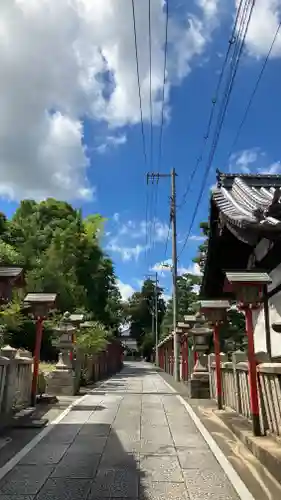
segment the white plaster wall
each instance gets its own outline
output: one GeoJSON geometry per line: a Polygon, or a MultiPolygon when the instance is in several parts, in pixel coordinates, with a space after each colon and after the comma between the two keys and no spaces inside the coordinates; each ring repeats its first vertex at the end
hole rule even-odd
{"type": "MultiPolygon", "coordinates": [[[[260,311],[255,311],[253,315],[254,325],[255,352],[266,352],[266,342],[265,329],[264,314],[263,309],[259,310],[260,311]]],[[[269,317],[270,325],[276,322],[281,322],[281,292],[279,292],[269,300],[269,317]]],[[[271,338],[272,356],[274,357],[281,356],[281,334],[276,333],[272,328],[270,330],[271,338]]],[[[269,290],[274,288],[281,283],[281,263],[278,267],[273,270],[270,274],[273,283],[269,286],[269,290]]]]}

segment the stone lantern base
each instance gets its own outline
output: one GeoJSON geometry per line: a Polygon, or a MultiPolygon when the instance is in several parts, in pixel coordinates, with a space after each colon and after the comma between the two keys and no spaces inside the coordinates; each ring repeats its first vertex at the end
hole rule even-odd
{"type": "Polygon", "coordinates": [[[189,390],[190,398],[199,399],[209,399],[210,397],[209,375],[208,368],[208,357],[204,354],[199,354],[199,355],[189,382],[189,390]]]}
{"type": "MultiPolygon", "coordinates": [[[[70,364],[65,362],[63,358],[63,354],[59,354],[59,360],[56,366],[56,369],[48,375],[46,386],[47,393],[51,395],[60,395],[71,396],[77,394],[77,386],[75,374],[70,364]]],[[[69,359],[69,353],[67,353],[68,357],[69,359]]]]}

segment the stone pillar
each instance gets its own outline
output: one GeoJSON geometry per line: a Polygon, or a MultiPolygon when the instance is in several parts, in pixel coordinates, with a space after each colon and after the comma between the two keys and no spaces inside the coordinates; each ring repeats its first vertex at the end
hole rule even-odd
{"type": "Polygon", "coordinates": [[[232,359],[234,378],[235,393],[236,405],[236,409],[237,413],[241,414],[242,413],[241,394],[241,390],[239,382],[239,373],[237,369],[237,364],[241,362],[247,362],[247,357],[246,353],[239,350],[232,353],[232,359]]]}
{"type": "Polygon", "coordinates": [[[9,360],[9,362],[7,365],[6,377],[5,384],[3,392],[2,407],[3,413],[8,414],[12,412],[14,401],[16,385],[17,377],[17,365],[14,361],[17,353],[17,350],[9,345],[8,345],[1,349],[0,355],[9,360]]]}
{"type": "Polygon", "coordinates": [[[4,401],[3,403],[4,393],[5,389],[7,380],[7,372],[8,366],[10,362],[9,358],[2,356],[0,356],[0,416],[2,411],[4,411],[4,401]]]}

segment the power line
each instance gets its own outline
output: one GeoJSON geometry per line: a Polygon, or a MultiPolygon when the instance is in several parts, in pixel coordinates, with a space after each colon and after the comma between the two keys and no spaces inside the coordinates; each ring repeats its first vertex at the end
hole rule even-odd
{"type": "MultiPolygon", "coordinates": [[[[182,255],[188,241],[201,201],[206,184],[209,172],[211,168],[212,164],[218,144],[221,132],[225,117],[233,87],[244,45],[250,21],[255,4],[255,0],[252,0],[252,3],[250,7],[250,0],[246,0],[241,17],[241,22],[238,29],[238,34],[237,38],[239,43],[237,43],[234,49],[234,54],[232,58],[229,77],[226,86],[226,90],[224,94],[222,104],[219,111],[214,137],[209,156],[203,176],[201,186],[189,228],[182,248],[179,257],[182,255]],[[247,9],[249,9],[248,17],[246,20],[247,13],[247,9]],[[244,27],[243,36],[241,33],[244,27]]],[[[237,17],[239,16],[239,12],[237,12],[237,17]]]]}
{"type": "MultiPolygon", "coordinates": [[[[163,81],[162,85],[161,108],[161,116],[159,137],[158,158],[158,172],[162,171],[161,170],[162,152],[162,147],[164,120],[165,99],[166,77],[167,62],[168,40],[169,11],[168,0],[166,0],[165,19],[164,49],[163,81]]],[[[158,202],[158,186],[159,180],[158,178],[153,181],[152,188],[152,203],[151,210],[150,241],[151,253],[155,245],[156,239],[155,235],[156,229],[157,212],[158,202]]],[[[151,143],[153,148],[153,134],[153,122],[151,118],[151,143]]],[[[152,110],[152,100],[151,83],[151,79],[150,81],[150,104],[152,110]]],[[[151,152],[151,163],[153,158],[152,153],[151,152]]],[[[149,0],[149,10],[150,6],[151,0],[149,0]]],[[[150,64],[151,62],[151,52],[150,53],[150,64]]],[[[150,79],[151,77],[151,67],[150,69],[150,79]]],[[[151,164],[151,171],[152,169],[152,163],[151,164]]]]}
{"type": "Polygon", "coordinates": [[[181,202],[178,206],[179,211],[185,204],[187,200],[187,196],[190,190],[193,180],[201,162],[202,162],[204,151],[207,145],[214,117],[216,105],[217,105],[220,90],[223,79],[228,61],[231,49],[233,45],[236,41],[235,34],[236,29],[238,20],[242,6],[243,0],[240,0],[236,16],[232,30],[231,36],[228,43],[228,48],[225,56],[216,88],[215,95],[212,99],[212,104],[210,113],[209,118],[207,124],[206,131],[203,137],[203,141],[200,152],[199,156],[198,156],[191,174],[190,179],[188,183],[181,202]]]}
{"type": "Polygon", "coordinates": [[[281,21],[278,26],[268,52],[262,66],[256,82],[247,105],[234,140],[228,156],[230,157],[234,149],[235,148],[239,138],[243,127],[245,123],[250,109],[254,99],[264,72],[269,59],[275,44],[278,35],[281,27],[281,21]]]}
{"type": "Polygon", "coordinates": [[[135,50],[136,64],[137,78],[138,86],[139,102],[140,112],[141,124],[141,128],[143,147],[143,151],[145,163],[147,166],[147,161],[146,144],[144,131],[143,114],[142,106],[141,89],[140,82],[139,63],[138,54],[137,39],[136,26],[135,9],[135,5],[134,0],[132,0],[132,8],[133,22],[134,36],[135,50]]]}
{"type": "Polygon", "coordinates": [[[160,171],[162,156],[162,143],[163,137],[164,115],[165,97],[166,75],[167,59],[168,39],[168,35],[169,13],[169,5],[168,0],[166,0],[166,11],[165,30],[164,53],[164,60],[163,77],[162,94],[161,103],[162,101],[161,112],[161,118],[160,127],[159,140],[158,163],[158,171],[160,171]]]}
{"type": "Polygon", "coordinates": [[[150,98],[150,168],[152,171],[153,167],[153,118],[152,97],[152,54],[151,33],[151,0],[149,0],[148,11],[149,37],[149,76],[150,98]]]}

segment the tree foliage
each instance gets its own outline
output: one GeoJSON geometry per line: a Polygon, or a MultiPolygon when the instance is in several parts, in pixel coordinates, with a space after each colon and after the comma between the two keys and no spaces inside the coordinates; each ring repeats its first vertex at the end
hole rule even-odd
{"type": "MultiPolygon", "coordinates": [[[[50,198],[39,203],[32,200],[23,200],[9,222],[4,215],[0,213],[0,261],[2,265],[20,265],[24,267],[26,284],[24,292],[48,292],[57,293],[57,307],[59,315],[65,311],[74,312],[82,310],[90,314],[94,321],[98,324],[102,324],[106,331],[111,331],[117,334],[119,326],[123,319],[123,308],[112,261],[101,248],[100,239],[103,230],[104,218],[97,213],[83,218],[80,210],[76,210],[68,203],[50,198]]],[[[9,330],[13,329],[12,342],[17,343],[17,334],[21,334],[29,320],[25,319],[23,323],[17,320],[14,313],[15,326],[9,326],[9,330]]],[[[1,321],[11,322],[11,316],[3,308],[1,321]]],[[[28,347],[31,342],[27,341],[27,335],[23,334],[22,341],[28,347]]],[[[15,304],[11,304],[8,309],[15,308],[15,304]]]]}
{"type": "Polygon", "coordinates": [[[125,311],[127,318],[130,322],[130,329],[132,337],[136,339],[139,348],[146,351],[148,356],[155,344],[155,307],[156,303],[155,298],[157,294],[158,312],[158,324],[159,332],[165,314],[166,308],[165,302],[163,298],[163,289],[156,285],[151,279],[146,279],[143,284],[140,292],[135,292],[128,301],[125,307],[125,311]]]}
{"type": "MultiPolygon", "coordinates": [[[[197,288],[200,284],[201,280],[200,276],[196,276],[191,274],[185,274],[178,277],[177,282],[178,306],[178,321],[184,321],[184,315],[192,314],[196,312],[197,310],[195,305],[198,300],[197,288]]],[[[169,333],[173,330],[173,297],[168,302],[165,316],[163,322],[161,334],[161,338],[165,337],[169,333]]]]}
{"type": "Polygon", "coordinates": [[[77,335],[76,342],[79,347],[87,353],[96,354],[105,349],[106,345],[107,345],[111,335],[106,329],[103,324],[96,321],[94,321],[89,328],[82,328],[78,330],[77,335]]]}

